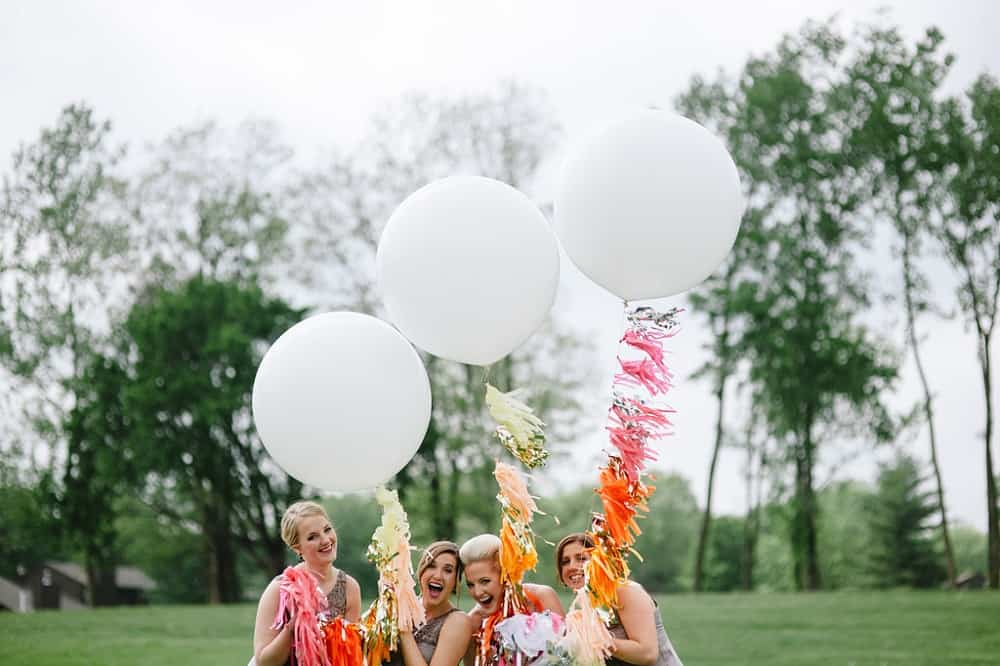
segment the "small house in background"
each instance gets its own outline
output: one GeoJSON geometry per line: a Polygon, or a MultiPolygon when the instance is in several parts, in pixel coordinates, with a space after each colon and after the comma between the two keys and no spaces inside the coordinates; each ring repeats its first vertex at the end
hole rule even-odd
{"type": "Polygon", "coordinates": [[[981,571],[966,571],[959,575],[956,579],[955,585],[956,589],[968,590],[977,589],[984,589],[986,586],[986,577],[981,571]]]}
{"type": "MultiPolygon", "coordinates": [[[[38,609],[63,609],[67,610],[87,608],[89,596],[86,573],[83,567],[75,563],[50,561],[30,571],[17,582],[3,580],[0,586],[0,604],[9,610],[23,612],[38,609]]],[[[118,600],[121,605],[139,605],[148,603],[148,594],[157,586],[144,572],[132,566],[121,566],[116,569],[116,583],[118,600]]]]}

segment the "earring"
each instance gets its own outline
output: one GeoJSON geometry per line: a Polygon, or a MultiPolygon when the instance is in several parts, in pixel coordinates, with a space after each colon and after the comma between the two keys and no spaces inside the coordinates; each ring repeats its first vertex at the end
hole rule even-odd
{"type": "Polygon", "coordinates": [[[300,551],[299,553],[297,553],[298,558],[298,562],[303,562],[304,560],[303,556],[302,555],[300,551]]]}

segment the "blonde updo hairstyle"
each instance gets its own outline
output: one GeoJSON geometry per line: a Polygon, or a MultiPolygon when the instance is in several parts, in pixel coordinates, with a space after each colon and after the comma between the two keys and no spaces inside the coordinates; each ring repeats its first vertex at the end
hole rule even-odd
{"type": "Polygon", "coordinates": [[[499,554],[501,543],[500,538],[493,534],[481,534],[467,540],[460,548],[459,554],[462,565],[466,568],[472,563],[488,560],[492,560],[495,565],[499,568],[499,554]]]}
{"type": "Polygon", "coordinates": [[[332,524],[324,508],[319,504],[313,501],[298,501],[288,507],[283,515],[281,522],[281,538],[293,552],[299,543],[299,525],[302,519],[315,516],[321,516],[332,524]]]}

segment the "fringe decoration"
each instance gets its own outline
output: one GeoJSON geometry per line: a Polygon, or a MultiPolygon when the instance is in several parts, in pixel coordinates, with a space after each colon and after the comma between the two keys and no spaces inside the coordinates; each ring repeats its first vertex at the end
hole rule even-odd
{"type": "Polygon", "coordinates": [[[500,391],[491,384],[487,384],[485,400],[490,414],[497,423],[495,434],[505,448],[528,468],[533,468],[544,465],[550,454],[545,448],[544,422],[536,416],[530,407],[515,397],[516,391],[505,393],[500,391]]]}
{"type": "Polygon", "coordinates": [[[498,461],[495,467],[494,475],[499,487],[498,499],[503,513],[502,525],[500,537],[501,542],[500,555],[501,580],[513,586],[520,596],[521,583],[526,572],[535,568],[538,560],[531,524],[534,513],[538,513],[537,505],[528,490],[524,478],[514,467],[498,461]]]}
{"type": "Polygon", "coordinates": [[[293,649],[296,663],[306,666],[331,666],[327,653],[324,634],[320,626],[320,615],[328,610],[328,602],[325,596],[320,593],[315,578],[309,572],[288,566],[282,574],[279,590],[279,609],[270,628],[280,630],[289,622],[294,622],[293,649]]]}
{"type": "Polygon", "coordinates": [[[325,639],[327,657],[331,666],[364,666],[363,638],[359,627],[356,623],[348,622],[344,617],[337,617],[323,625],[322,629],[325,639]]]}
{"type": "MultiPolygon", "coordinates": [[[[673,376],[666,364],[663,342],[677,333],[679,308],[660,313],[648,307],[626,308],[627,327],[620,342],[632,358],[618,357],[620,371],[615,377],[612,403],[609,409],[609,462],[600,471],[600,487],[595,491],[601,498],[603,513],[595,515],[590,532],[595,544],[585,572],[587,601],[596,614],[604,614],[609,620],[618,606],[617,590],[629,577],[627,558],[631,553],[642,558],[632,547],[641,531],[637,521],[639,514],[648,511],[647,502],[655,488],[644,484],[642,480],[648,462],[658,457],[650,442],[671,434],[670,407],[652,406],[641,395],[651,398],[663,395],[673,387],[673,376]]],[[[593,614],[568,622],[566,645],[574,646],[571,651],[581,663],[596,664],[598,652],[584,648],[593,636],[593,614]]]]}
{"type": "Polygon", "coordinates": [[[368,550],[368,558],[379,570],[379,594],[360,620],[364,630],[363,656],[368,666],[375,666],[390,659],[391,653],[397,649],[400,629],[413,630],[425,621],[424,608],[415,595],[409,540],[410,530],[406,513],[399,501],[397,493],[380,486],[375,490],[375,499],[382,507],[382,517],[380,525],[375,529],[368,550]]]}
{"type": "Polygon", "coordinates": [[[590,597],[586,590],[579,590],[568,611],[565,620],[566,628],[565,635],[557,644],[557,653],[565,653],[571,656],[572,663],[576,666],[604,666],[605,660],[610,657],[614,646],[613,638],[601,616],[591,603],[590,597]]]}

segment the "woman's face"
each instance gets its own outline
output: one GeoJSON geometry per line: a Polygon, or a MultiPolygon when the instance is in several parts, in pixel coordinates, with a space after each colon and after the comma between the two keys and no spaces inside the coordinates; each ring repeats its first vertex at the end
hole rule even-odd
{"type": "Polygon", "coordinates": [[[479,603],[480,607],[485,613],[489,614],[495,611],[500,600],[502,589],[499,568],[492,560],[483,560],[468,564],[465,569],[466,584],[472,597],[479,603]]]}
{"type": "Polygon", "coordinates": [[[310,567],[317,569],[330,565],[337,557],[337,534],[329,522],[323,515],[316,515],[303,518],[299,521],[298,530],[299,541],[296,550],[310,567]]]}
{"type": "Polygon", "coordinates": [[[590,558],[589,551],[582,542],[571,542],[565,546],[562,552],[559,565],[560,577],[562,582],[574,590],[579,590],[584,584],[584,568],[590,558]]]}
{"type": "Polygon", "coordinates": [[[421,574],[419,582],[424,605],[429,608],[444,603],[449,603],[450,595],[454,592],[457,581],[458,560],[453,553],[441,553],[429,563],[421,574]]]}

